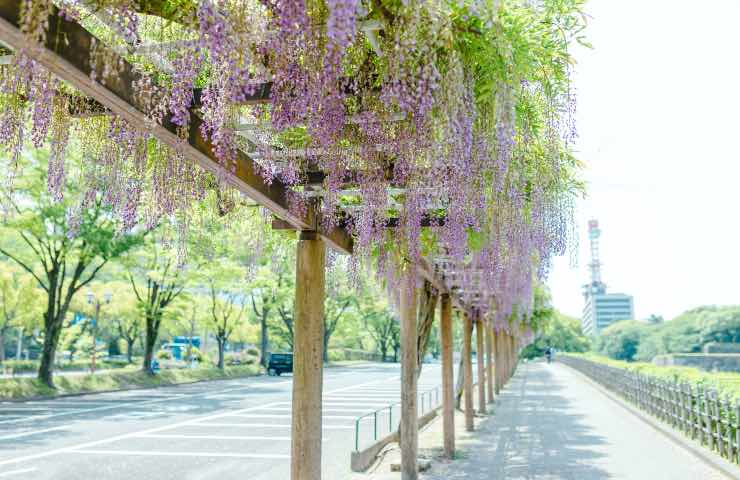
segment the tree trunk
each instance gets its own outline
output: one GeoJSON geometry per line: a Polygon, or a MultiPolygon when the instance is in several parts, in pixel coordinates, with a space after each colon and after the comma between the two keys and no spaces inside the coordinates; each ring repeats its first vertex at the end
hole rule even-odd
{"type": "Polygon", "coordinates": [[[0,331],[0,363],[3,363],[5,360],[5,332],[7,327],[3,327],[0,331]]]}
{"type": "Polygon", "coordinates": [[[158,335],[158,329],[159,323],[157,318],[152,315],[147,315],[146,320],[146,335],[144,341],[144,358],[142,367],[144,371],[149,372],[151,369],[154,352],[154,347],[156,343],[158,335]]]}
{"type": "Polygon", "coordinates": [[[322,355],[324,363],[328,363],[329,359],[328,352],[328,347],[330,339],[331,333],[327,332],[326,325],[325,326],[323,334],[323,355],[322,355]]]}
{"type": "Polygon", "coordinates": [[[133,363],[133,347],[135,340],[135,338],[126,338],[127,348],[126,355],[127,353],[127,361],[129,364],[133,363]]]}
{"type": "Polygon", "coordinates": [[[46,328],[40,366],[38,373],[38,379],[49,387],[54,388],[53,381],[53,374],[56,350],[62,329],[64,315],[60,311],[57,316],[52,316],[53,314],[47,313],[45,318],[46,328]]]}
{"type": "Polygon", "coordinates": [[[382,358],[382,362],[386,362],[387,358],[387,349],[388,351],[387,345],[385,346],[381,346],[380,351],[382,358]]]}
{"type": "MultiPolygon", "coordinates": [[[[261,332],[260,343],[261,355],[260,362],[262,366],[266,368],[268,363],[268,356],[269,342],[267,320],[267,316],[263,311],[260,321],[260,328],[261,332]]],[[[264,310],[264,304],[263,307],[264,310]]]]}
{"type": "Polygon", "coordinates": [[[218,368],[222,370],[224,369],[224,359],[225,341],[226,340],[221,337],[217,337],[218,349],[218,368]]]}
{"type": "Polygon", "coordinates": [[[458,374],[455,391],[456,391],[456,408],[459,409],[461,408],[461,401],[463,393],[464,385],[464,377],[463,373],[464,365],[464,358],[461,352],[461,354],[457,370],[458,374]]]}

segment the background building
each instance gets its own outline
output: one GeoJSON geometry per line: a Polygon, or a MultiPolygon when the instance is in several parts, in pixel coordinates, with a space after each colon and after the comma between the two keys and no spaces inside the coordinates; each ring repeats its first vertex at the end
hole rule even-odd
{"type": "Polygon", "coordinates": [[[585,302],[582,319],[582,327],[585,334],[590,335],[596,335],[602,330],[615,322],[634,318],[634,312],[633,297],[622,293],[607,293],[606,285],[601,278],[601,265],[599,257],[599,239],[601,232],[597,220],[589,220],[589,234],[591,253],[591,261],[590,266],[591,282],[583,286],[583,291],[585,302]]]}

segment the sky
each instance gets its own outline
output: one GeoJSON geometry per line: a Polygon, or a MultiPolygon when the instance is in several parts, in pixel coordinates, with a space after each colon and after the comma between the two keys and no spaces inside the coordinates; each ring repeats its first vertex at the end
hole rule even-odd
{"type": "Polygon", "coordinates": [[[588,185],[588,197],[578,202],[577,225],[579,236],[576,267],[568,258],[556,258],[549,280],[555,308],[580,319],[583,302],[581,286],[588,281],[589,250],[586,221],[594,217],[600,222],[602,277],[609,291],[634,295],[635,315],[639,320],[657,313],[668,320],[693,307],[709,304],[740,304],[740,148],[740,27],[740,2],[736,0],[591,0],[586,9],[590,17],[586,34],[594,49],[575,48],[576,63],[573,81],[578,101],[577,123],[579,132],[576,155],[587,165],[583,176],[588,185]]]}

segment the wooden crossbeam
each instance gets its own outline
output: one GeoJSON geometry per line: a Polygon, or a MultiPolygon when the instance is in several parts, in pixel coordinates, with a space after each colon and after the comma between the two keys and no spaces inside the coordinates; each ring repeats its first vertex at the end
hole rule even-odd
{"type": "MultiPolygon", "coordinates": [[[[27,38],[21,33],[19,16],[21,0],[0,0],[0,40],[15,50],[25,49],[44,67],[102,105],[132,124],[141,127],[151,123],[145,113],[145,108],[134,90],[135,83],[141,76],[133,67],[114,52],[109,51],[108,56],[118,68],[115,75],[103,76],[103,65],[96,65],[96,81],[91,80],[92,67],[90,55],[94,37],[79,24],[61,17],[56,6],[52,10],[48,22],[49,28],[44,46],[30,46],[27,38]]],[[[183,141],[177,134],[177,126],[168,121],[161,125],[152,125],[149,131],[162,142],[182,152],[185,157],[195,162],[208,171],[221,176],[232,186],[301,230],[316,230],[331,247],[341,252],[348,253],[352,252],[352,240],[346,231],[336,228],[326,231],[322,230],[320,220],[315,213],[297,214],[290,211],[288,205],[289,189],[277,180],[268,184],[261,176],[254,161],[242,152],[238,152],[235,172],[225,171],[217,160],[211,142],[200,134],[201,119],[196,115],[192,115],[187,138],[183,141]]],[[[255,92],[255,97],[269,97],[269,87],[265,85],[255,92]]],[[[104,47],[98,45],[99,52],[104,47]]]]}

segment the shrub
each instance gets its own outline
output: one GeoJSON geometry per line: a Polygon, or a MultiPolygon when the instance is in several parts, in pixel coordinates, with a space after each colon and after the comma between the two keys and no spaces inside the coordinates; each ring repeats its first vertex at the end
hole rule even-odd
{"type": "Polygon", "coordinates": [[[258,348],[254,347],[251,347],[246,350],[247,354],[248,354],[255,357],[259,357],[260,355],[260,351],[258,348]]]}
{"type": "Polygon", "coordinates": [[[172,360],[172,353],[168,350],[159,350],[156,355],[157,359],[162,360],[172,360]]]}
{"type": "Polygon", "coordinates": [[[328,351],[328,361],[333,362],[345,360],[345,356],[344,352],[340,350],[335,350],[333,349],[328,351]]]}

